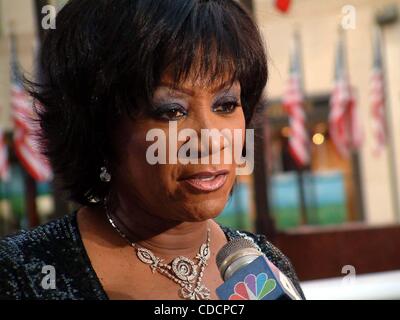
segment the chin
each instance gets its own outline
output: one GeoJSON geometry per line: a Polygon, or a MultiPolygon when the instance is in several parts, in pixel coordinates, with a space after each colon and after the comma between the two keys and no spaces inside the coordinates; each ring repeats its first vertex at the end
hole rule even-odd
{"type": "Polygon", "coordinates": [[[218,217],[221,213],[225,207],[227,201],[221,201],[221,199],[216,200],[205,200],[200,203],[196,204],[190,204],[190,207],[186,207],[186,220],[192,222],[197,222],[204,221],[218,217]]]}

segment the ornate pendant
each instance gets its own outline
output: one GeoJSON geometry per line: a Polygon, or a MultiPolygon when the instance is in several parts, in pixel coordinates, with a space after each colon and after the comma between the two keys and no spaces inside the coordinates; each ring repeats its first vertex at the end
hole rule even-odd
{"type": "Polygon", "coordinates": [[[174,273],[180,280],[192,283],[193,281],[196,277],[198,273],[197,272],[197,266],[189,259],[185,257],[181,256],[180,256],[176,258],[175,258],[172,263],[172,270],[174,273]]]}
{"type": "Polygon", "coordinates": [[[159,265],[163,260],[164,259],[157,258],[150,250],[143,248],[137,248],[137,255],[139,259],[140,260],[144,263],[149,264],[153,273],[155,273],[155,272],[159,266],[159,265]]]}
{"type": "Polygon", "coordinates": [[[180,296],[185,299],[192,300],[210,300],[210,290],[208,289],[204,286],[200,285],[195,288],[191,286],[187,286],[180,289],[180,296]]]}
{"type": "Polygon", "coordinates": [[[146,264],[150,265],[152,272],[160,271],[160,272],[165,274],[165,272],[173,278],[182,286],[178,293],[183,299],[194,300],[210,300],[210,290],[203,285],[200,284],[204,268],[208,264],[207,262],[211,255],[209,244],[209,236],[207,243],[202,244],[196,257],[199,261],[197,265],[191,260],[183,256],[179,256],[172,261],[171,265],[164,265],[163,260],[157,257],[149,250],[141,247],[136,247],[139,260],[146,264]],[[197,278],[197,283],[194,287],[194,283],[197,278]]]}
{"type": "Polygon", "coordinates": [[[198,255],[197,253],[196,257],[199,261],[205,265],[207,265],[207,260],[210,258],[211,254],[208,244],[203,244],[200,249],[198,255]]]}
{"type": "MultiPolygon", "coordinates": [[[[179,291],[180,296],[185,299],[196,300],[210,300],[210,290],[203,285],[200,284],[204,269],[208,265],[207,261],[210,257],[210,229],[207,230],[207,242],[201,245],[199,252],[196,256],[199,262],[196,264],[191,260],[182,256],[177,257],[172,261],[172,265],[167,265],[163,263],[163,259],[156,257],[150,250],[136,246],[133,242],[129,241],[125,234],[123,234],[114,222],[106,207],[106,213],[109,221],[113,228],[136,249],[137,257],[144,263],[150,265],[152,272],[154,273],[158,271],[167,276],[182,286],[182,287],[179,291]],[[193,286],[193,283],[197,277],[196,287],[193,286]]],[[[108,178],[104,174],[104,179],[108,178]]]]}

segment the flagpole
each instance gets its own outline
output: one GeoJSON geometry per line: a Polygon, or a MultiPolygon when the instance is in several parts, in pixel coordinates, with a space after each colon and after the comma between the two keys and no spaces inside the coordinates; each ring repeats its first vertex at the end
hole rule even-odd
{"type": "MultiPolygon", "coordinates": [[[[23,166],[23,173],[25,192],[25,206],[27,221],[27,225],[29,228],[33,228],[39,225],[39,218],[37,210],[36,201],[36,183],[34,179],[30,175],[23,166]]],[[[10,34],[11,52],[11,56],[17,53],[13,51],[13,46],[16,46],[15,24],[14,20],[10,20],[9,23],[10,34]]],[[[16,153],[16,146],[15,141],[13,145],[13,149],[16,153]]],[[[15,134],[15,131],[12,133],[15,134]]]]}
{"type": "MultiPolygon", "coordinates": [[[[351,129],[351,124],[347,120],[347,126],[350,126],[350,130],[346,130],[351,133],[352,140],[351,138],[352,147],[350,157],[351,155],[352,169],[352,179],[353,177],[352,183],[354,188],[355,194],[355,209],[357,212],[356,218],[361,221],[364,217],[364,213],[363,194],[361,174],[360,161],[359,150],[355,151],[353,147],[353,133],[351,129]]],[[[339,26],[339,35],[342,39],[341,40],[343,45],[344,57],[344,67],[347,73],[349,71],[348,69],[347,44],[347,38],[342,26],[339,26]]],[[[348,74],[349,80],[350,84],[350,76],[348,74]]],[[[353,92],[354,96],[356,94],[353,92]]],[[[353,88],[350,89],[353,90],[353,88]]]]}
{"type": "MultiPolygon", "coordinates": [[[[37,184],[34,178],[25,170],[25,177],[26,197],[25,197],[28,219],[29,227],[32,228],[36,227],[40,225],[40,219],[38,211],[36,202],[37,194],[37,184]]],[[[38,27],[37,31],[40,39],[42,40],[44,35],[44,31],[41,27],[41,8],[45,5],[49,3],[45,0],[35,0],[36,15],[38,23],[38,27]]]]}
{"type": "MultiPolygon", "coordinates": [[[[59,217],[63,216],[68,213],[69,209],[68,203],[65,199],[65,194],[57,187],[56,176],[52,183],[52,190],[54,202],[54,216],[59,217]]],[[[43,18],[42,9],[43,7],[49,4],[49,0],[35,0],[36,23],[37,27],[37,34],[40,44],[43,42],[45,35],[46,31],[42,27],[42,16],[43,18]]],[[[40,72],[38,69],[38,73],[40,72]]]]}
{"type": "MultiPolygon", "coordinates": [[[[25,191],[25,203],[27,212],[28,224],[29,228],[34,228],[40,225],[40,219],[37,207],[36,199],[37,197],[37,184],[34,178],[24,169],[25,191]]],[[[42,12],[41,14],[42,7],[49,2],[45,0],[35,0],[36,18],[37,16],[38,27],[37,31],[40,39],[42,40],[44,35],[44,31],[41,27],[41,18],[42,12]]],[[[13,22],[11,22],[11,29],[13,33],[13,22]]]]}
{"type": "Polygon", "coordinates": [[[352,151],[351,156],[353,170],[352,171],[353,179],[353,183],[356,194],[355,197],[356,198],[355,205],[357,212],[357,214],[356,219],[362,221],[365,217],[365,211],[363,199],[363,192],[361,175],[360,160],[360,156],[358,151],[352,151]]]}
{"type": "MultiPolygon", "coordinates": [[[[300,89],[303,95],[303,103],[302,107],[305,113],[306,112],[305,107],[305,101],[304,78],[304,74],[303,61],[301,40],[299,30],[298,32],[299,28],[296,24],[294,34],[294,48],[293,52],[297,55],[299,71],[300,85],[300,89]]],[[[299,189],[300,202],[300,206],[301,214],[302,224],[307,224],[308,220],[307,216],[308,212],[306,200],[306,190],[304,184],[304,174],[305,170],[309,169],[310,164],[307,165],[307,167],[303,166],[299,166],[296,164],[299,189]]],[[[311,150],[309,145],[308,153],[309,151],[311,157],[311,150]]]]}
{"type": "Polygon", "coordinates": [[[37,189],[36,182],[26,170],[24,170],[25,180],[25,186],[26,190],[25,195],[26,208],[28,217],[28,222],[29,228],[34,228],[40,225],[40,221],[36,203],[37,189]]]}
{"type": "MultiPolygon", "coordinates": [[[[389,173],[391,188],[393,209],[396,217],[397,221],[400,222],[400,210],[398,182],[397,163],[394,141],[393,136],[393,132],[394,132],[391,120],[392,118],[391,110],[391,106],[389,102],[389,99],[385,98],[385,120],[387,128],[387,135],[386,137],[388,157],[389,169],[389,173]]],[[[380,49],[382,53],[382,72],[383,78],[384,88],[387,88],[386,84],[387,84],[386,68],[385,59],[385,40],[384,33],[381,26],[378,24],[376,31],[378,36],[381,40],[382,45],[380,49]]],[[[387,98],[387,93],[385,90],[385,95],[387,98]]]]}
{"type": "MultiPolygon", "coordinates": [[[[25,197],[28,219],[29,227],[32,228],[36,227],[40,225],[40,219],[38,211],[36,202],[37,194],[37,184],[34,178],[25,170],[25,177],[26,197],[25,197]]],[[[41,27],[41,8],[48,3],[46,0],[35,0],[36,17],[39,20],[38,29],[37,31],[40,39],[43,39],[44,33],[43,35],[43,30],[41,27]]]]}

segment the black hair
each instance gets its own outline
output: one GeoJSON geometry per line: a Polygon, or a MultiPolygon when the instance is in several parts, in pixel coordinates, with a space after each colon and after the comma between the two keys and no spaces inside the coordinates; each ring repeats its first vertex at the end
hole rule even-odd
{"type": "Polygon", "coordinates": [[[177,85],[194,74],[209,85],[223,79],[222,75],[228,75],[230,82],[240,81],[242,95],[241,99],[247,124],[251,120],[255,107],[261,96],[268,77],[266,55],[261,35],[256,25],[246,10],[233,0],[70,0],[57,15],[55,30],[50,29],[45,36],[40,57],[41,73],[40,81],[31,82],[29,90],[40,108],[36,108],[41,128],[41,149],[50,162],[61,188],[68,192],[68,198],[82,205],[91,205],[94,199],[104,199],[108,191],[108,185],[99,180],[100,169],[106,161],[112,161],[113,157],[111,134],[117,127],[120,116],[133,116],[152,106],[150,101],[163,73],[167,71],[171,73],[177,85]]]}

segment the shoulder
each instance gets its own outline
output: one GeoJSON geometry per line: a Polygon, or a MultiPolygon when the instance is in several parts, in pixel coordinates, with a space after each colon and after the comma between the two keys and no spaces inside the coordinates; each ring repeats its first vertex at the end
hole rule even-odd
{"type": "Polygon", "coordinates": [[[12,261],[16,264],[24,265],[38,259],[38,255],[43,260],[54,257],[61,244],[67,245],[76,241],[75,231],[71,222],[72,216],[66,216],[62,218],[55,220],[29,231],[24,230],[12,235],[6,237],[0,241],[0,257],[4,259],[8,259],[12,261]]]}
{"type": "Polygon", "coordinates": [[[43,294],[39,292],[42,288],[42,282],[47,273],[48,267],[54,267],[58,273],[63,273],[69,268],[73,268],[69,260],[76,255],[77,247],[75,244],[77,240],[77,234],[74,226],[71,222],[73,215],[69,215],[53,221],[30,231],[23,231],[0,240],[0,298],[20,299],[32,297],[39,297],[43,294]]]}
{"type": "Polygon", "coordinates": [[[249,238],[256,244],[269,260],[281,271],[291,280],[301,296],[305,299],[305,297],[300,285],[300,283],[294,268],[291,262],[288,257],[283,254],[280,250],[269,241],[268,241],[266,236],[261,234],[256,234],[251,232],[240,230],[233,229],[225,226],[221,226],[221,227],[229,239],[239,238],[237,237],[249,238]]]}

